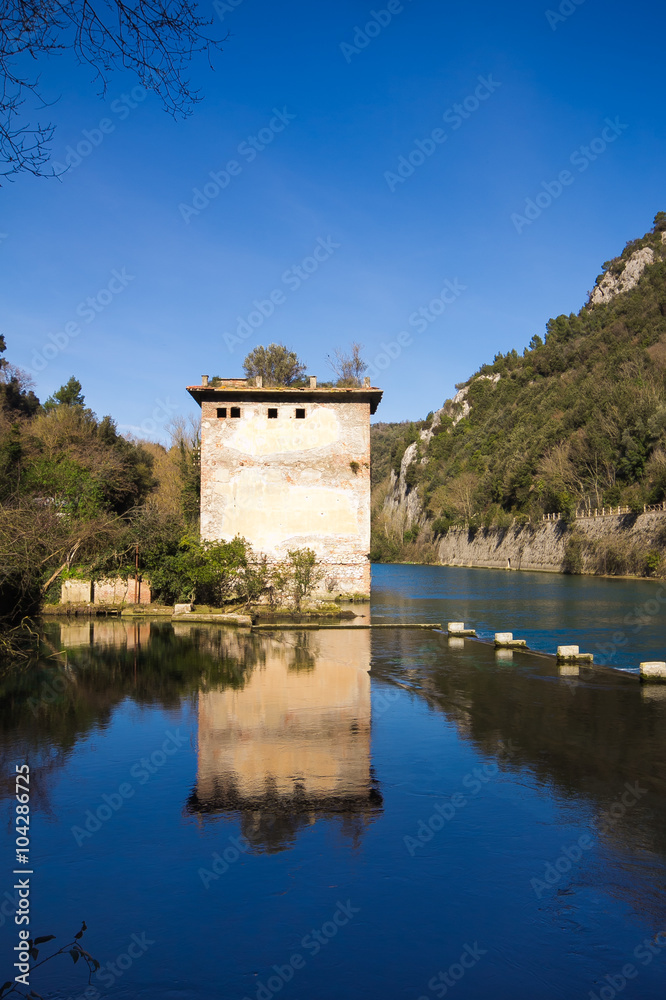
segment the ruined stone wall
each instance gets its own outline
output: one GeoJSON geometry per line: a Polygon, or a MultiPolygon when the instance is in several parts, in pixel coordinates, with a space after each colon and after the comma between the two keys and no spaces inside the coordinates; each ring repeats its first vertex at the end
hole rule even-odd
{"type": "Polygon", "coordinates": [[[68,579],[64,579],[61,585],[61,604],[77,604],[92,603],[92,583],[90,580],[68,579]]]}
{"type": "Polygon", "coordinates": [[[251,401],[234,404],[211,401],[202,402],[201,463],[201,535],[203,540],[229,540],[239,534],[247,539],[257,554],[265,554],[271,562],[283,560],[289,549],[308,547],[315,551],[326,575],[320,589],[333,593],[346,592],[370,593],[370,565],[367,556],[370,546],[370,405],[366,402],[301,402],[293,396],[286,402],[251,401]],[[232,404],[240,408],[240,417],[231,417],[232,404]],[[303,420],[296,417],[296,408],[306,410],[303,420]],[[278,410],[275,420],[268,417],[269,408],[278,410]],[[217,416],[225,408],[227,417],[217,416]]]}
{"type": "MultiPolygon", "coordinates": [[[[97,605],[112,605],[135,604],[135,579],[110,578],[93,582],[89,580],[67,579],[62,582],[61,591],[61,604],[72,604],[93,603],[97,605]]],[[[146,580],[139,577],[139,583],[137,588],[138,604],[151,604],[151,599],[150,583],[146,580]]]]}

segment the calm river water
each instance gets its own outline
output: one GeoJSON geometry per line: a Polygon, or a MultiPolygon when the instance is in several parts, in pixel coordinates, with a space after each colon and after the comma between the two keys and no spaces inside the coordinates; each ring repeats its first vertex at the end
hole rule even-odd
{"type": "Polygon", "coordinates": [[[16,943],[13,809],[14,767],[27,761],[31,770],[31,931],[67,941],[86,919],[85,946],[103,965],[88,988],[83,970],[66,956],[34,973],[30,984],[46,997],[191,998],[326,1000],[365,998],[540,1000],[583,998],[662,1000],[666,973],[666,687],[642,687],[631,673],[641,659],[665,653],[660,585],[447,568],[379,566],[374,569],[372,615],[376,622],[464,620],[485,636],[507,629],[547,652],[566,639],[625,669],[560,673],[552,659],[536,653],[505,654],[482,642],[451,640],[439,632],[390,629],[253,633],[187,624],[73,620],[45,625],[45,655],[40,664],[2,678],[0,706],[4,816],[0,895],[1,980],[13,978],[12,949],[16,943]]]}

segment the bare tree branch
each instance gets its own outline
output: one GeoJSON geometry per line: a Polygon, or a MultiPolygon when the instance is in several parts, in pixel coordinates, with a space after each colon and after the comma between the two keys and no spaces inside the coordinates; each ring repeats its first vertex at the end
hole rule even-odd
{"type": "Polygon", "coordinates": [[[340,348],[335,349],[333,357],[327,355],[327,364],[336,376],[338,386],[353,387],[360,387],[362,377],[368,367],[361,354],[364,346],[357,342],[352,342],[349,354],[340,348]]]}
{"type": "Polygon", "coordinates": [[[225,38],[215,38],[209,33],[214,19],[198,17],[196,3],[189,0],[43,0],[5,0],[0,11],[0,176],[9,177],[25,171],[37,176],[55,176],[54,170],[48,167],[54,124],[30,121],[34,112],[26,110],[26,102],[43,107],[47,106],[41,95],[39,76],[33,76],[34,64],[43,57],[72,49],[79,63],[90,66],[101,97],[106,94],[111,74],[120,70],[133,72],[145,88],[159,96],[167,112],[176,118],[188,116],[201,97],[184,74],[194,55],[204,52],[210,66],[213,50],[220,50],[225,38]]]}

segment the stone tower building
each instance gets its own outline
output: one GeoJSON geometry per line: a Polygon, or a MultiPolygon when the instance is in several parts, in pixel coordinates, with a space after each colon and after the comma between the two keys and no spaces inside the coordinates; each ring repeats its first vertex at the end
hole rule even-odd
{"type": "Polygon", "coordinates": [[[363,388],[318,388],[314,377],[307,388],[263,388],[260,379],[221,379],[211,386],[208,376],[202,376],[202,384],[187,389],[201,407],[201,539],[229,541],[238,534],[245,537],[257,554],[265,554],[271,563],[282,560],[290,549],[309,547],[315,551],[325,574],[321,588],[332,593],[370,593],[370,418],[382,399],[382,391],[371,387],[367,378],[363,388]]]}

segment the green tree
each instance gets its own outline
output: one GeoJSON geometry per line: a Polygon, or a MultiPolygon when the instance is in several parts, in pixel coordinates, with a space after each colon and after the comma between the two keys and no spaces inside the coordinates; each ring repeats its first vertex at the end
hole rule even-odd
{"type": "Polygon", "coordinates": [[[661,211],[656,214],[654,221],[654,232],[661,232],[666,231],[666,212],[661,211]]]}
{"type": "Polygon", "coordinates": [[[59,405],[84,407],[85,402],[85,398],[82,392],[82,385],[74,376],[70,376],[68,382],[63,385],[46,400],[44,404],[44,409],[48,411],[59,405]]]}
{"type": "Polygon", "coordinates": [[[271,584],[270,571],[268,564],[267,557],[263,554],[259,560],[248,551],[246,564],[240,568],[237,580],[236,588],[238,596],[242,598],[247,608],[258,601],[271,584]]]}
{"type": "Polygon", "coordinates": [[[282,344],[271,343],[268,347],[259,346],[249,353],[243,362],[243,368],[248,378],[262,377],[264,385],[273,387],[284,386],[290,386],[303,377],[306,367],[297,354],[282,344]]]}
{"type": "Polygon", "coordinates": [[[9,362],[1,356],[6,351],[6,344],[4,336],[0,334],[0,411],[12,419],[23,416],[30,417],[39,409],[39,401],[32,390],[33,382],[30,376],[25,372],[9,362]]]}
{"type": "Polygon", "coordinates": [[[302,548],[288,551],[288,561],[287,565],[292,593],[296,612],[300,612],[303,600],[309,596],[323,577],[323,570],[317,566],[316,552],[309,548],[302,548]]]}
{"type": "Polygon", "coordinates": [[[187,535],[167,552],[160,550],[144,553],[143,562],[153,588],[165,602],[192,601],[219,607],[233,595],[243,570],[247,567],[247,542],[238,536],[230,542],[200,542],[198,538],[187,535]]]}

